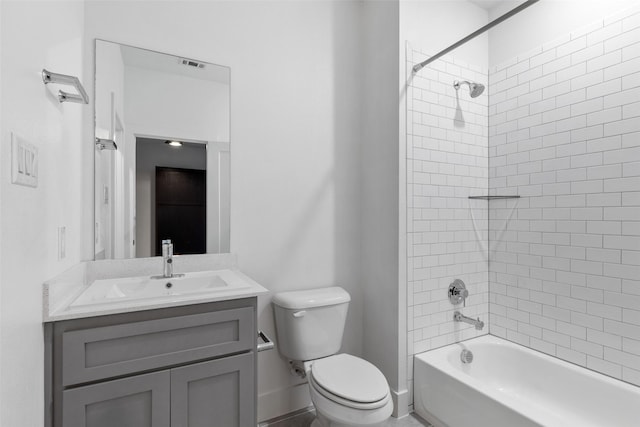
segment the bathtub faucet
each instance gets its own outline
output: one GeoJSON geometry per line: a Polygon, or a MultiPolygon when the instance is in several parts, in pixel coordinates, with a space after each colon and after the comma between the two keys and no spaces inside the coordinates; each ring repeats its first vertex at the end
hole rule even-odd
{"type": "Polygon", "coordinates": [[[454,314],[454,321],[458,322],[462,322],[470,324],[474,326],[476,330],[482,330],[484,326],[484,322],[482,322],[479,318],[475,319],[468,317],[464,315],[459,311],[455,311],[454,314]]]}

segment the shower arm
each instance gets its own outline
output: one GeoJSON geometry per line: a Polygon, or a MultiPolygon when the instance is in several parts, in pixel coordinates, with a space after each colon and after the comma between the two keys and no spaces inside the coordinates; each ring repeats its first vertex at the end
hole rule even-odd
{"type": "Polygon", "coordinates": [[[528,0],[510,11],[502,15],[481,28],[429,58],[413,67],[413,73],[416,73],[424,67],[439,58],[483,33],[514,15],[534,4],[540,0],[528,0]]]}

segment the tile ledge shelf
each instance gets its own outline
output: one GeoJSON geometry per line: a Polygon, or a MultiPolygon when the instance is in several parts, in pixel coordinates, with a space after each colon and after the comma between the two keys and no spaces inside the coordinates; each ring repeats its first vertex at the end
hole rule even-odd
{"type": "Polygon", "coordinates": [[[493,200],[514,199],[518,199],[522,196],[516,195],[484,195],[480,196],[470,196],[468,197],[469,199],[486,200],[488,201],[493,200]]]}

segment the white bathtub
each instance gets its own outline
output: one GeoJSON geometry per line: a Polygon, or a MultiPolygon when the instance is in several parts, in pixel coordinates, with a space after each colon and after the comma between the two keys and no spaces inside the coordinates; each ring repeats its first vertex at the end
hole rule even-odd
{"type": "Polygon", "coordinates": [[[416,355],[414,361],[414,408],[417,413],[435,426],[464,427],[470,426],[513,427],[543,426],[572,427],[640,427],[640,388],[611,378],[495,337],[486,335],[477,338],[416,355]],[[472,351],[474,358],[470,364],[462,364],[459,353],[465,348],[472,351]]]}

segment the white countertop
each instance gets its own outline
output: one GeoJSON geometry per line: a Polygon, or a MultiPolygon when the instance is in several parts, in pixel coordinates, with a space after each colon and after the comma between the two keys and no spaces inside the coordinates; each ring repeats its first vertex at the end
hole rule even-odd
{"type": "Polygon", "coordinates": [[[225,269],[231,270],[247,285],[242,288],[223,292],[211,293],[184,294],[170,297],[116,301],[73,307],[69,306],[96,280],[157,275],[162,272],[162,257],[119,260],[108,260],[83,262],[61,274],[43,283],[43,322],[49,322],[106,315],[203,303],[253,297],[270,292],[249,277],[239,271],[235,254],[206,254],[196,255],[175,256],[173,260],[174,272],[179,273],[220,270],[225,269]]]}

